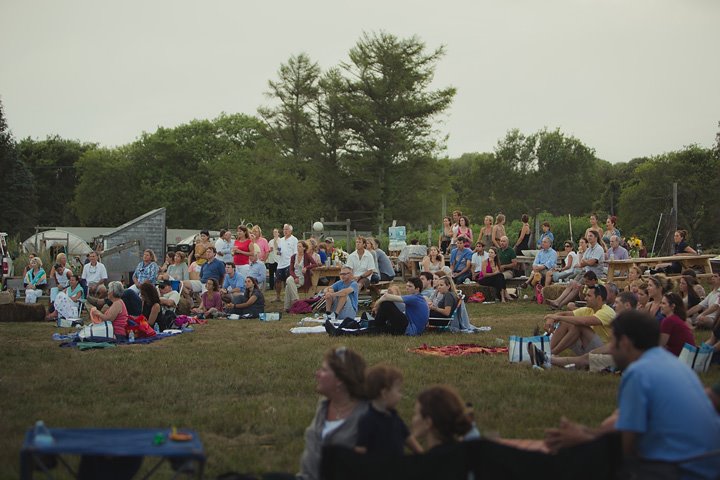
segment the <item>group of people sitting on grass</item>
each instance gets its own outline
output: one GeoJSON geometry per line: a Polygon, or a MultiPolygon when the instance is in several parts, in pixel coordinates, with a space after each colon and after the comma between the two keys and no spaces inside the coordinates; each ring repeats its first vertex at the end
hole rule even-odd
{"type": "MultiPolygon", "coordinates": [[[[610,354],[617,365],[625,371],[619,390],[617,409],[597,428],[586,427],[563,418],[557,427],[547,429],[544,441],[517,442],[503,439],[489,439],[510,446],[522,444],[520,448],[508,448],[503,458],[520,465],[537,457],[537,452],[551,453],[592,441],[610,432],[620,432],[623,460],[618,470],[619,478],[714,478],[720,470],[720,456],[711,454],[720,448],[720,384],[706,393],[696,375],[659,346],[660,329],[655,319],[645,312],[630,310],[619,314],[612,325],[610,354]]],[[[448,449],[460,448],[466,442],[484,438],[469,405],[452,386],[438,385],[423,389],[416,397],[409,429],[396,410],[402,398],[403,376],[400,370],[385,363],[367,368],[363,356],[341,345],[326,352],[315,375],[315,389],[322,398],[305,433],[305,445],[298,475],[272,474],[272,478],[320,479],[325,447],[345,448],[353,464],[366,466],[378,461],[385,468],[397,469],[397,478],[405,478],[400,468],[408,463],[393,462],[408,453],[434,456],[448,449]]],[[[450,465],[433,465],[439,471],[450,472],[450,465]]],[[[578,470],[576,478],[582,478],[584,472],[578,470]]]]}

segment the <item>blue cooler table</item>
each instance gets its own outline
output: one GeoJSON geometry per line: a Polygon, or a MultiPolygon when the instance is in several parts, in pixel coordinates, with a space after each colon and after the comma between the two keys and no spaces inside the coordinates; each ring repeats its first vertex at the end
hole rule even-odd
{"type": "Polygon", "coordinates": [[[55,441],[50,445],[36,445],[34,439],[34,429],[30,428],[26,434],[20,455],[21,459],[21,479],[33,479],[33,471],[39,468],[47,477],[52,478],[52,474],[45,462],[48,457],[55,458],[76,478],[79,472],[75,472],[62,456],[67,455],[121,457],[161,457],[144,478],[148,478],[153,475],[165,460],[172,461],[176,472],[174,478],[189,471],[196,474],[197,478],[202,478],[206,458],[202,444],[196,431],[182,430],[183,433],[190,433],[193,437],[191,441],[181,442],[169,440],[170,429],[76,429],[54,428],[48,429],[55,441]],[[157,434],[162,434],[165,442],[159,445],[153,444],[157,434]]]}

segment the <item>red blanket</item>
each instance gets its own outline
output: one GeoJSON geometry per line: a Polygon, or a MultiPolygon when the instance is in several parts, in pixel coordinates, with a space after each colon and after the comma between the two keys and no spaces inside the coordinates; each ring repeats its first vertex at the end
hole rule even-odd
{"type": "Polygon", "coordinates": [[[428,355],[448,357],[455,356],[462,356],[476,354],[508,354],[508,347],[487,347],[476,344],[462,344],[442,346],[433,347],[423,344],[422,346],[414,349],[408,349],[411,352],[428,355]]]}

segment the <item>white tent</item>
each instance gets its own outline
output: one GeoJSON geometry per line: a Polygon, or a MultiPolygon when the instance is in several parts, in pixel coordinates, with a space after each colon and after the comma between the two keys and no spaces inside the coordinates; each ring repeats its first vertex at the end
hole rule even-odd
{"type": "Polygon", "coordinates": [[[81,238],[74,234],[61,230],[49,230],[35,234],[24,241],[22,245],[25,251],[32,253],[36,253],[54,246],[65,246],[66,253],[69,255],[86,255],[92,251],[91,247],[81,238]]]}

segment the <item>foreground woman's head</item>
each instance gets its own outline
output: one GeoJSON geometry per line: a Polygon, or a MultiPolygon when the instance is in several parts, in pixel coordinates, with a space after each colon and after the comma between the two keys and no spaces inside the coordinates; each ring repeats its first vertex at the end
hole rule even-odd
{"type": "Polygon", "coordinates": [[[454,388],[444,385],[437,385],[429,388],[420,393],[417,398],[412,423],[412,433],[419,438],[430,436],[439,443],[446,443],[456,441],[470,430],[471,422],[465,408],[465,404],[454,388]]]}
{"type": "Polygon", "coordinates": [[[325,355],[321,366],[316,373],[316,389],[318,393],[330,398],[345,391],[353,398],[365,398],[365,392],[364,386],[365,378],[366,363],[363,357],[354,351],[343,346],[339,346],[328,350],[325,355]]]}

